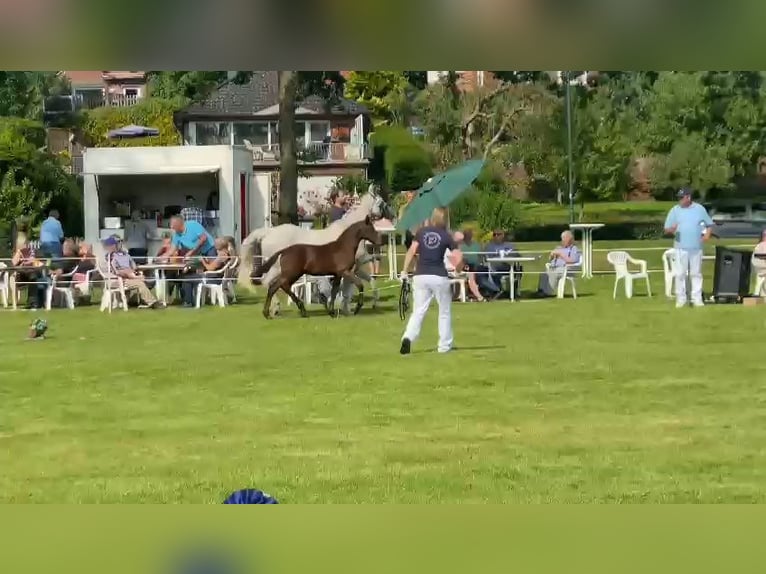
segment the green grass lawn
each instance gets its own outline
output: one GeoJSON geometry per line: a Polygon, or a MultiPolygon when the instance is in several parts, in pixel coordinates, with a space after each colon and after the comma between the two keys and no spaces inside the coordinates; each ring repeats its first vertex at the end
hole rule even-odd
{"type": "MultiPolygon", "coordinates": [[[[766,323],[766,307],[723,306],[678,310],[662,296],[662,276],[655,274],[653,299],[645,298],[639,285],[635,299],[612,301],[612,277],[578,280],[579,299],[454,305],[457,352],[436,355],[436,314],[432,311],[411,356],[396,354],[402,329],[391,288],[377,313],[367,308],[357,317],[330,319],[316,310],[309,319],[300,319],[293,306],[281,318],[268,322],[260,315],[262,297],[225,309],[114,312],[110,317],[94,308],[49,312],[50,339],[39,342],[23,341],[32,313],[0,311],[0,502],[157,502],[218,503],[235,488],[260,487],[286,503],[583,502],[766,502],[766,395],[759,345],[766,323]]],[[[533,289],[536,277],[528,276],[523,289],[533,289]]]]}

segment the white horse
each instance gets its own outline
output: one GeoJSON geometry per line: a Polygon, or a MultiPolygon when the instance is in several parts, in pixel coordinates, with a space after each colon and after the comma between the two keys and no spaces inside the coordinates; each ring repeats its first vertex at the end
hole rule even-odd
{"type": "MultiPolygon", "coordinates": [[[[343,218],[334,222],[324,229],[318,230],[305,228],[290,224],[284,224],[269,228],[261,228],[253,231],[242,243],[238,282],[241,286],[250,287],[254,259],[259,258],[259,264],[254,271],[256,276],[259,265],[276,253],[292,245],[299,244],[322,245],[337,240],[341,233],[352,224],[364,220],[368,215],[375,219],[394,216],[390,208],[371,186],[369,192],[362,197],[359,205],[350,210],[343,218]]],[[[361,243],[357,252],[357,275],[363,280],[371,281],[371,276],[361,269],[369,260],[364,243],[361,243]]],[[[267,286],[279,273],[279,267],[277,263],[261,279],[261,283],[267,286]]],[[[350,288],[343,287],[344,299],[350,288]]]]}

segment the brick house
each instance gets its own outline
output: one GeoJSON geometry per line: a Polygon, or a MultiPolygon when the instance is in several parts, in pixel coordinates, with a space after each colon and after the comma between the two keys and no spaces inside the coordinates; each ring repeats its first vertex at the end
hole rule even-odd
{"type": "Polygon", "coordinates": [[[120,107],[133,105],[142,99],[147,95],[147,81],[146,72],[142,71],[64,71],[60,73],[69,80],[76,103],[79,107],[92,108],[106,106],[115,106],[120,107]]]}

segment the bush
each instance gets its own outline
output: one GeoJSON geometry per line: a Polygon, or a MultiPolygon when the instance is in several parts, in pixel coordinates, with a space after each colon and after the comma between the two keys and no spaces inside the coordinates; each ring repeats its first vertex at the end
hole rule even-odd
{"type": "Polygon", "coordinates": [[[22,138],[35,146],[35,148],[41,148],[46,145],[46,133],[42,122],[13,117],[0,117],[0,133],[7,130],[13,132],[22,138]]]}
{"type": "Polygon", "coordinates": [[[153,145],[160,146],[180,145],[182,141],[181,135],[176,128],[173,119],[174,112],[182,106],[181,101],[150,98],[128,107],[106,107],[90,110],[84,114],[82,128],[84,133],[93,146],[100,147],[127,147],[153,145]],[[117,140],[111,140],[107,138],[107,134],[110,130],[117,129],[132,124],[159,129],[159,136],[146,138],[133,138],[117,140]]]}
{"type": "Polygon", "coordinates": [[[418,189],[433,173],[431,159],[427,150],[407,129],[395,127],[380,127],[369,137],[372,148],[372,156],[368,170],[369,177],[388,191],[397,192],[418,189]]]}
{"type": "Polygon", "coordinates": [[[404,147],[393,147],[386,150],[385,162],[386,182],[389,189],[393,192],[397,192],[417,189],[429,178],[433,175],[429,156],[425,149],[419,146],[408,146],[404,147]]]}

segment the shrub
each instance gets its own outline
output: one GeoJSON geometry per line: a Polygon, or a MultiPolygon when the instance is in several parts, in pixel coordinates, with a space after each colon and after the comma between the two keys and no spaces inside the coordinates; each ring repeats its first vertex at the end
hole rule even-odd
{"type": "Polygon", "coordinates": [[[425,149],[419,146],[408,146],[404,147],[393,147],[386,150],[385,162],[386,182],[389,189],[393,192],[397,192],[417,189],[429,178],[433,175],[429,156],[425,149]]]}
{"type": "Polygon", "coordinates": [[[370,137],[370,144],[372,148],[372,156],[368,170],[369,177],[377,183],[385,187],[387,191],[396,192],[417,189],[433,174],[431,158],[427,150],[412,134],[409,130],[397,127],[379,127],[370,137]]]}
{"type": "Polygon", "coordinates": [[[159,146],[180,145],[182,141],[181,136],[175,126],[173,119],[174,112],[182,106],[179,101],[150,98],[128,107],[106,107],[90,110],[84,114],[82,128],[86,137],[95,147],[127,147],[151,145],[159,146]],[[132,124],[159,129],[159,136],[147,138],[133,138],[117,140],[111,140],[107,138],[107,134],[110,130],[117,129],[132,124]]]}

